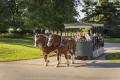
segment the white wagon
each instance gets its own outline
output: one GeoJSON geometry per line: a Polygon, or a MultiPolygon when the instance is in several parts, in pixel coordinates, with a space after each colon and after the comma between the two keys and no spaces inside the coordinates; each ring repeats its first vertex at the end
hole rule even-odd
{"type": "MultiPolygon", "coordinates": [[[[74,40],[75,38],[77,44],[76,47],[76,53],[75,55],[77,59],[81,58],[86,59],[92,59],[99,56],[104,53],[104,47],[103,49],[104,45],[104,40],[103,36],[104,32],[104,26],[103,24],[99,24],[85,23],[77,23],[73,24],[64,24],[66,32],[68,32],[70,29],[70,33],[72,30],[72,34],[71,32],[72,36],[70,37],[74,37],[74,40]],[[88,32],[83,34],[85,35],[84,36],[80,34],[79,35],[80,29],[84,29],[82,28],[87,28],[88,30],[88,32]]],[[[69,36],[68,34],[67,36],[69,36]]]]}

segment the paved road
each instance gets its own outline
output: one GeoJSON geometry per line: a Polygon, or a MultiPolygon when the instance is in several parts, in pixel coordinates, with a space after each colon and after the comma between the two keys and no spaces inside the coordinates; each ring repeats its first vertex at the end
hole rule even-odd
{"type": "MultiPolygon", "coordinates": [[[[71,67],[66,67],[65,61],[63,57],[62,62],[62,64],[57,69],[56,64],[57,64],[56,59],[57,58],[54,57],[50,58],[50,62],[51,61],[48,67],[45,67],[43,63],[43,59],[26,60],[22,61],[8,62],[1,62],[0,65],[0,80],[120,80],[120,63],[112,63],[108,61],[104,60],[94,60],[86,61],[76,60],[76,64],[72,65],[69,66],[71,67]]],[[[109,47],[111,46],[105,45],[109,47]]]]}
{"type": "Polygon", "coordinates": [[[39,64],[35,63],[23,63],[19,62],[7,63],[0,63],[0,80],[120,80],[120,64],[118,63],[111,64],[113,63],[108,63],[93,61],[89,62],[88,60],[87,64],[83,61],[81,61],[81,62],[74,65],[72,65],[69,67],[65,67],[65,64],[62,64],[61,67],[58,68],[54,65],[57,63],[52,63],[47,67],[43,67],[45,66],[40,64],[43,62],[39,62],[39,64]]]}
{"type": "Polygon", "coordinates": [[[120,43],[105,43],[105,48],[104,46],[105,52],[109,53],[112,52],[120,52],[120,43]]]}
{"type": "MultiPolygon", "coordinates": [[[[70,65],[70,67],[66,67],[65,63],[60,65],[62,66],[58,68],[54,65],[56,65],[56,62],[51,62],[48,67],[44,67],[42,60],[38,59],[34,60],[24,61],[10,62],[4,63],[0,63],[0,80],[120,80],[120,64],[118,63],[109,63],[105,61],[94,60],[92,61],[76,61],[77,63],[73,65],[70,65]],[[38,62],[39,60],[39,64],[38,62]]],[[[54,60],[52,57],[51,61],[54,60]]],[[[64,61],[62,62],[64,63],[64,61]]]]}

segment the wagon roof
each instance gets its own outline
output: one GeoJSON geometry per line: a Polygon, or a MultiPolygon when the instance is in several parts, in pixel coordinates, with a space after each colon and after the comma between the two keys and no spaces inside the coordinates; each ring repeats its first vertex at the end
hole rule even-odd
{"type": "Polygon", "coordinates": [[[64,24],[64,25],[66,29],[69,28],[92,28],[93,26],[96,27],[103,27],[105,25],[103,24],[90,23],[74,23],[72,24],[64,24]]]}

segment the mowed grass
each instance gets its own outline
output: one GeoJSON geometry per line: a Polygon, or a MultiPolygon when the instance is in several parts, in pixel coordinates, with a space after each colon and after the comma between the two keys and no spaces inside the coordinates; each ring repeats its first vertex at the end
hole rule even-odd
{"type": "Polygon", "coordinates": [[[42,51],[40,49],[33,46],[33,40],[31,39],[18,39],[4,38],[0,38],[0,61],[10,61],[19,60],[30,59],[39,58],[43,57],[42,51]]]}
{"type": "Polygon", "coordinates": [[[105,59],[106,57],[106,59],[111,61],[112,62],[120,62],[120,52],[116,52],[118,53],[113,53],[106,55],[105,59]]]}
{"type": "MultiPolygon", "coordinates": [[[[119,62],[120,64],[120,51],[116,52],[113,51],[113,53],[106,55],[106,59],[111,61],[112,62],[119,62]]],[[[113,43],[120,43],[120,38],[109,38],[105,39],[106,42],[113,43]]]]}

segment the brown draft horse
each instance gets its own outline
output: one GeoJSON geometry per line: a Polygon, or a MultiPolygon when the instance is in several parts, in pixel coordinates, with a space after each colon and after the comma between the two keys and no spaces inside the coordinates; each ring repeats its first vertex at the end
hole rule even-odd
{"type": "Polygon", "coordinates": [[[49,35],[47,46],[50,47],[55,47],[53,48],[57,49],[58,53],[57,52],[57,56],[58,64],[57,65],[58,67],[61,61],[61,54],[64,54],[65,58],[67,61],[67,66],[69,66],[69,54],[71,54],[72,60],[73,65],[74,63],[74,57],[75,53],[76,43],[74,39],[72,38],[64,38],[64,39],[60,36],[58,35],[53,34],[49,35]]]}
{"type": "Polygon", "coordinates": [[[48,54],[56,49],[52,47],[48,47],[47,44],[47,42],[48,40],[46,35],[42,34],[38,34],[36,37],[36,42],[35,40],[36,46],[37,46],[41,48],[43,52],[44,56],[44,59],[46,63],[46,66],[48,66],[49,60],[47,60],[48,54]]]}

